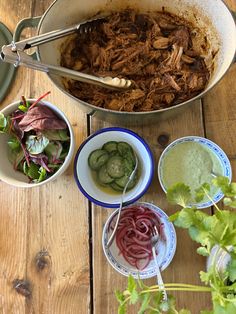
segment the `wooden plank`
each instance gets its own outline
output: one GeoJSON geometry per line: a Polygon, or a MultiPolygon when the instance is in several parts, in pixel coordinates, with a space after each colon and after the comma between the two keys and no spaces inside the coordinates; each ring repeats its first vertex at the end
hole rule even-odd
{"type": "MultiPolygon", "coordinates": [[[[236,140],[235,136],[236,132],[236,88],[235,84],[236,70],[236,66],[234,63],[224,77],[204,98],[204,117],[206,128],[206,133],[207,137],[215,142],[225,151],[229,158],[231,162],[235,163],[236,157],[236,140]]],[[[225,1],[232,10],[236,11],[236,0],[228,0],[225,1]]],[[[234,170],[233,173],[233,179],[236,180],[236,175],[234,170]]]]}
{"type": "MultiPolygon", "coordinates": [[[[0,313],[11,313],[15,314],[30,313],[90,313],[89,251],[88,208],[87,201],[78,190],[73,177],[73,161],[67,171],[55,181],[40,188],[28,189],[15,189],[1,182],[0,197],[0,219],[1,223],[0,238],[0,313]],[[12,282],[16,279],[24,280],[25,292],[29,291],[30,295],[26,296],[18,293],[12,288],[12,282]]],[[[15,82],[8,95],[4,100],[1,107],[5,106],[13,101],[20,99],[21,94],[31,98],[38,97],[46,91],[51,90],[51,94],[47,99],[63,110],[73,126],[76,139],[76,148],[86,138],[87,134],[86,122],[87,118],[77,105],[55,87],[45,74],[23,68],[18,70],[15,82]]],[[[16,7],[15,1],[0,0],[1,19],[12,31],[20,18],[34,16],[42,14],[52,1],[46,0],[38,2],[24,1],[19,0],[16,7]]]]}
{"type": "Polygon", "coordinates": [[[230,159],[236,159],[236,140],[235,136],[236,128],[236,103],[235,105],[236,93],[235,79],[236,73],[236,66],[233,65],[227,74],[222,80],[204,99],[204,116],[206,127],[206,133],[207,137],[217,143],[228,155],[230,159]]]}
{"type": "MultiPolygon", "coordinates": [[[[108,263],[104,257],[101,244],[102,230],[103,226],[111,211],[111,210],[92,205],[93,255],[93,260],[94,282],[93,286],[94,302],[94,313],[98,314],[103,313],[116,313],[117,309],[117,303],[113,292],[117,289],[123,290],[126,286],[127,281],[126,278],[118,274],[108,263]]],[[[196,102],[188,107],[183,115],[176,116],[175,118],[148,126],[129,127],[140,135],[148,142],[155,157],[156,166],[163,148],[158,141],[163,134],[168,136],[170,142],[177,138],[188,135],[195,135],[204,136],[201,106],[200,102],[196,102]]],[[[201,269],[205,269],[205,259],[195,253],[196,246],[190,239],[185,230],[177,230],[177,236],[178,242],[176,254],[172,263],[163,273],[164,282],[178,282],[185,283],[200,284],[198,274],[201,269]]],[[[179,308],[185,307],[193,311],[191,313],[199,313],[200,310],[210,308],[210,296],[206,294],[177,293],[177,303],[179,308]]],[[[155,177],[149,190],[141,200],[151,202],[161,207],[169,214],[174,213],[174,207],[168,204],[155,175],[155,177]]],[[[92,120],[91,129],[92,132],[100,128],[109,126],[110,123],[92,120]]],[[[155,284],[155,278],[146,281],[149,284],[155,284]]],[[[128,313],[137,313],[137,308],[128,311],[128,313]]]]}
{"type": "MultiPolygon", "coordinates": [[[[88,202],[79,192],[73,177],[73,164],[71,164],[65,174],[56,181],[44,187],[39,192],[32,190],[31,200],[34,200],[34,208],[28,208],[29,214],[28,220],[29,230],[28,234],[36,234],[38,237],[29,237],[28,240],[27,276],[34,286],[31,302],[27,304],[30,313],[74,313],[78,312],[85,313],[89,312],[90,293],[89,270],[88,209],[88,202]],[[46,266],[41,272],[35,263],[35,258],[40,255],[40,251],[46,251],[46,266]]],[[[77,148],[86,136],[87,129],[80,126],[86,126],[86,117],[73,102],[56,90],[47,79],[46,85],[47,89],[51,87],[53,91],[53,102],[63,109],[73,125],[76,138],[76,146],[77,148]]],[[[41,72],[34,75],[34,86],[39,86],[42,79],[41,72]]],[[[40,89],[40,93],[43,93],[43,85],[40,89]]]]}
{"type": "MultiPolygon", "coordinates": [[[[0,199],[1,203],[0,210],[1,229],[0,236],[0,284],[1,288],[0,297],[0,312],[4,314],[11,313],[25,313],[25,297],[17,293],[13,288],[13,281],[17,279],[26,279],[26,273],[27,241],[27,212],[25,208],[29,207],[28,193],[22,189],[17,189],[0,182],[0,199]]],[[[18,20],[18,12],[24,16],[28,16],[30,11],[30,7],[28,3],[22,1],[22,6],[18,11],[13,9],[13,1],[2,1],[0,3],[0,20],[12,31],[13,31],[18,20]]],[[[29,71],[24,75],[23,70],[20,69],[17,74],[16,79],[13,86],[10,90],[7,96],[1,104],[1,108],[14,100],[19,98],[21,94],[27,95],[29,91],[29,86],[22,84],[22,80],[26,79],[29,83],[29,71]]]]}

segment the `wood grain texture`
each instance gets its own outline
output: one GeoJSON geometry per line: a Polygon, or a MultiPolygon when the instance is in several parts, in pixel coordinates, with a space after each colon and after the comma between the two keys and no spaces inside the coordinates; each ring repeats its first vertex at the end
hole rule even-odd
{"type": "MultiPolygon", "coordinates": [[[[102,228],[111,211],[97,206],[92,206],[90,218],[88,202],[78,190],[73,178],[73,167],[72,162],[69,169],[54,182],[37,189],[17,189],[0,182],[0,314],[21,314],[25,313],[48,314],[81,314],[93,312],[97,314],[117,314],[117,303],[114,296],[114,290],[126,288],[126,279],[113,270],[104,257],[101,244],[102,228]],[[89,265],[89,236],[92,232],[92,256],[93,264],[89,265]],[[93,284],[90,288],[90,267],[93,268],[93,284]],[[90,293],[92,289],[93,309],[91,310],[90,293]],[[88,230],[91,222],[92,229],[88,230]]],[[[236,68],[234,64],[225,77],[204,99],[204,106],[197,102],[187,109],[184,115],[149,126],[130,127],[149,143],[157,163],[163,147],[160,143],[160,135],[168,136],[168,142],[185,135],[205,135],[221,146],[229,156],[232,163],[234,178],[236,169],[236,126],[235,122],[236,116],[235,102],[236,90],[235,84],[236,68]]],[[[36,97],[50,89],[52,93],[47,99],[63,110],[71,122],[75,133],[77,148],[87,135],[87,117],[72,100],[55,88],[45,74],[21,68],[17,72],[16,79],[8,95],[0,105],[0,109],[24,95],[30,98],[36,97]]],[[[198,272],[205,267],[205,259],[195,253],[196,247],[184,230],[177,230],[178,243],[176,254],[172,263],[163,274],[165,282],[183,282],[199,284],[198,272]]],[[[18,21],[25,17],[41,15],[51,3],[51,0],[18,0],[0,0],[0,20],[13,31],[18,21]]],[[[210,296],[206,294],[176,293],[178,308],[185,307],[191,309],[193,314],[198,313],[200,309],[211,309],[210,296]]],[[[147,193],[141,200],[156,203],[169,214],[173,213],[175,208],[167,204],[156,175],[147,193]]],[[[92,120],[90,133],[109,124],[103,121],[92,120]]],[[[227,4],[236,11],[236,0],[226,0],[227,4]]],[[[137,314],[137,308],[129,309],[129,314],[137,314]]],[[[34,31],[28,30],[22,36],[30,36],[34,31]]],[[[150,279],[146,284],[154,284],[156,279],[150,279]]]]}
{"type": "MultiPolygon", "coordinates": [[[[235,132],[236,125],[235,121],[236,115],[235,96],[236,90],[235,83],[236,69],[234,65],[220,83],[204,98],[203,113],[200,105],[195,105],[181,117],[177,117],[160,124],[146,128],[139,128],[135,130],[148,141],[157,161],[160,155],[161,150],[157,143],[158,136],[162,134],[169,135],[171,141],[178,137],[186,135],[194,135],[205,136],[211,139],[220,145],[229,156],[232,164],[234,181],[235,180],[236,158],[236,151],[235,132]]],[[[109,300],[114,294],[115,289],[123,290],[126,286],[126,279],[122,277],[118,274],[107,264],[100,245],[96,245],[93,250],[94,270],[94,308],[96,314],[105,313],[116,313],[117,306],[109,300]]],[[[164,282],[182,282],[199,284],[198,274],[201,269],[205,269],[205,259],[197,255],[195,252],[197,246],[190,240],[185,230],[177,230],[177,236],[178,242],[176,254],[172,263],[163,274],[164,282]]],[[[196,314],[202,309],[211,309],[210,296],[206,294],[180,293],[176,293],[178,308],[186,307],[196,314]]],[[[172,212],[173,208],[168,205],[156,179],[154,179],[148,193],[140,200],[150,201],[155,203],[165,210],[168,214],[172,212]]],[[[101,237],[101,228],[111,212],[110,210],[94,206],[93,211],[93,238],[100,241],[101,237]]],[[[108,124],[96,122],[92,125],[94,130],[108,124]]],[[[236,10],[236,1],[225,1],[232,9],[236,10]]],[[[128,313],[137,313],[137,308],[131,308],[128,313]]],[[[155,280],[148,280],[147,283],[153,284],[155,280]]]]}
{"type": "MultiPolygon", "coordinates": [[[[90,313],[90,291],[88,209],[88,202],[79,191],[73,177],[73,161],[66,172],[55,181],[39,188],[29,189],[17,189],[0,182],[0,189],[0,277],[0,313],[12,314],[35,313],[45,314],[90,313]],[[13,280],[15,285],[17,289],[13,289],[13,280]]],[[[19,68],[15,81],[8,95],[1,104],[1,108],[18,99],[23,95],[29,98],[36,98],[50,89],[51,93],[47,99],[62,109],[73,125],[76,141],[76,148],[87,137],[86,116],[70,98],[62,94],[51,82],[45,74],[23,68],[19,68]]],[[[15,1],[0,0],[0,19],[13,31],[18,21],[25,17],[41,15],[52,1],[18,1],[16,6],[15,1]]],[[[27,31],[23,36],[29,36],[33,32],[27,31]]]]}
{"type": "MultiPolygon", "coordinates": [[[[119,274],[107,263],[102,251],[101,243],[102,231],[103,226],[112,210],[102,208],[97,206],[93,206],[93,237],[94,241],[93,250],[94,292],[94,313],[99,314],[117,313],[117,304],[114,297],[114,291],[118,289],[122,290],[126,287],[127,279],[119,274]]],[[[186,135],[195,135],[204,136],[204,131],[202,117],[202,111],[201,104],[198,100],[188,108],[183,115],[180,115],[172,119],[149,126],[130,127],[146,140],[150,146],[155,158],[155,165],[157,166],[158,160],[163,148],[158,141],[163,134],[169,137],[169,142],[186,135]]],[[[178,242],[176,254],[173,261],[170,265],[163,273],[164,282],[178,282],[185,283],[200,284],[198,276],[199,271],[205,268],[205,259],[195,253],[197,247],[189,237],[185,230],[176,230],[178,242]]],[[[177,293],[177,303],[179,308],[187,308],[191,310],[193,314],[198,313],[202,309],[210,308],[210,298],[208,294],[177,293]]],[[[165,210],[168,215],[174,212],[174,207],[169,205],[155,175],[152,184],[146,194],[139,200],[153,203],[165,210]]],[[[109,126],[109,123],[92,120],[92,132],[102,127],[109,126]]],[[[134,307],[129,309],[128,313],[137,313],[137,308],[134,307]]],[[[155,284],[155,278],[147,280],[147,284],[155,284]]],[[[157,169],[155,169],[155,174],[157,173],[157,169]]]]}

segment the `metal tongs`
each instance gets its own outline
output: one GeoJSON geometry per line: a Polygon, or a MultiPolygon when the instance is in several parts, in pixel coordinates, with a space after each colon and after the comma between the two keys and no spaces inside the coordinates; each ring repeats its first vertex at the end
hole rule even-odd
{"type": "Polygon", "coordinates": [[[80,81],[97,85],[108,88],[117,90],[126,89],[130,87],[132,82],[123,78],[113,77],[98,77],[73,70],[64,67],[46,64],[39,61],[33,59],[31,56],[24,52],[24,50],[52,41],[73,33],[80,31],[89,32],[87,31],[92,31],[92,23],[100,19],[93,19],[95,20],[90,20],[66,28],[53,31],[39,35],[17,42],[13,42],[8,45],[4,45],[1,50],[0,57],[2,61],[14,64],[15,68],[21,65],[37,70],[52,74],[58,75],[80,81]]]}

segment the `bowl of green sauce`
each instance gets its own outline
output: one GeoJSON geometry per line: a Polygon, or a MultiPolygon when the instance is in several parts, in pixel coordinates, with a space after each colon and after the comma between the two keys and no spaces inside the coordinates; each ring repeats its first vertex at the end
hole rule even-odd
{"type": "Polygon", "coordinates": [[[211,199],[205,197],[200,203],[196,203],[193,196],[190,206],[195,206],[198,208],[205,208],[210,207],[213,203],[217,203],[222,199],[223,195],[222,191],[211,184],[213,178],[217,176],[223,176],[228,177],[231,182],[232,176],[232,171],[229,159],[223,150],[215,143],[203,137],[191,136],[180,138],[174,141],[166,147],[160,157],[158,165],[158,177],[162,188],[165,193],[172,186],[177,183],[183,183],[189,186],[192,194],[203,184],[206,183],[210,184],[211,188],[209,194],[211,199]]]}

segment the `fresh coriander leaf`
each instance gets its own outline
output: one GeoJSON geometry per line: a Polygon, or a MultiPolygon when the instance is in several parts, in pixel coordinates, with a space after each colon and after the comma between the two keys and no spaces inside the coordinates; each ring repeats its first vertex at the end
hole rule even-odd
{"type": "Polygon", "coordinates": [[[223,247],[227,247],[231,245],[235,246],[236,244],[236,230],[232,231],[229,229],[227,229],[227,231],[224,235],[224,236],[221,240],[221,246],[223,247]]]}
{"type": "MultiPolygon", "coordinates": [[[[204,230],[204,229],[197,227],[193,225],[193,226],[190,227],[188,231],[191,238],[194,241],[201,244],[203,246],[209,244],[209,240],[208,238],[209,232],[204,230]]],[[[213,245],[209,245],[210,247],[213,245]]]]}
{"type": "Polygon", "coordinates": [[[117,298],[118,302],[123,303],[124,299],[125,301],[125,295],[124,297],[123,293],[118,290],[116,290],[115,292],[116,300],[117,298]]]}
{"type": "MultiPolygon", "coordinates": [[[[230,192],[232,195],[230,196],[236,196],[236,183],[235,182],[231,182],[233,183],[230,183],[229,187],[230,185],[230,192]]],[[[227,193],[226,195],[228,196],[227,193]]]]}
{"type": "Polygon", "coordinates": [[[169,311],[170,307],[168,301],[163,301],[160,305],[160,310],[164,312],[165,312],[169,311]]]}
{"type": "Polygon", "coordinates": [[[198,210],[199,211],[195,211],[195,216],[192,217],[193,222],[189,229],[188,229],[190,237],[195,241],[199,243],[201,243],[202,246],[206,246],[208,251],[210,251],[210,250],[214,244],[215,244],[216,240],[210,237],[211,233],[218,221],[217,217],[215,215],[211,216],[203,212],[198,210]]]}
{"type": "Polygon", "coordinates": [[[202,201],[208,192],[210,192],[210,185],[207,183],[205,183],[202,185],[197,189],[195,191],[196,195],[195,193],[195,199],[197,203],[202,201]]]}
{"type": "Polygon", "coordinates": [[[168,220],[171,222],[174,222],[176,219],[177,221],[177,219],[179,215],[180,211],[177,211],[177,212],[170,216],[169,216],[168,220]]]}
{"type": "Polygon", "coordinates": [[[206,284],[208,284],[211,278],[212,274],[212,268],[214,267],[211,267],[208,271],[208,272],[199,271],[201,272],[199,273],[201,281],[205,283],[206,284]]]}
{"type": "Polygon", "coordinates": [[[152,306],[155,306],[153,307],[158,308],[163,298],[163,293],[160,291],[157,292],[152,295],[152,306]]]}
{"type": "Polygon", "coordinates": [[[219,177],[213,179],[212,182],[215,186],[219,187],[225,195],[225,196],[230,197],[236,196],[236,183],[230,183],[229,179],[226,177],[219,176],[219,177]]]}
{"type": "Polygon", "coordinates": [[[216,186],[222,189],[222,191],[225,190],[227,190],[229,186],[230,183],[228,178],[223,176],[218,176],[212,180],[212,183],[216,186]]]}
{"type": "Polygon", "coordinates": [[[26,139],[26,147],[29,152],[29,153],[34,154],[38,154],[42,153],[49,143],[49,141],[46,137],[42,136],[29,135],[26,139]]]}
{"type": "Polygon", "coordinates": [[[130,296],[130,302],[131,304],[135,304],[139,299],[139,295],[136,289],[134,288],[131,293],[130,296]]]}
{"type": "Polygon", "coordinates": [[[141,296],[140,294],[142,301],[141,306],[138,312],[138,314],[144,314],[148,307],[150,302],[151,296],[149,292],[146,293],[141,296]]]}
{"type": "Polygon", "coordinates": [[[233,258],[228,266],[229,280],[230,278],[231,282],[235,282],[236,280],[236,260],[234,259],[233,258]]]}
{"type": "Polygon", "coordinates": [[[200,247],[197,249],[197,253],[200,255],[205,256],[209,256],[209,252],[207,248],[205,247],[200,247]]]}
{"type": "Polygon", "coordinates": [[[236,208],[236,200],[234,196],[233,199],[225,197],[223,201],[225,205],[231,207],[232,208],[236,208]]]}
{"type": "Polygon", "coordinates": [[[179,227],[186,228],[188,228],[194,224],[195,212],[193,208],[183,208],[179,213],[178,217],[175,221],[174,224],[179,227]]]}
{"type": "Polygon", "coordinates": [[[171,203],[173,204],[177,204],[183,207],[187,207],[191,199],[191,193],[190,188],[186,185],[182,183],[177,183],[167,190],[167,200],[171,203]]]}
{"type": "Polygon", "coordinates": [[[236,312],[236,304],[234,304],[230,302],[224,301],[226,302],[222,305],[221,306],[220,302],[214,302],[214,314],[235,314],[236,312]]]}
{"type": "Polygon", "coordinates": [[[127,289],[130,293],[130,294],[134,291],[132,290],[136,290],[137,287],[135,279],[130,275],[129,274],[128,281],[128,285],[127,289]]]}
{"type": "MultiPolygon", "coordinates": [[[[233,293],[229,293],[226,295],[227,299],[231,299],[229,300],[235,299],[235,295],[233,293]]],[[[235,301],[236,303],[236,300],[235,301]]]]}
{"type": "Polygon", "coordinates": [[[235,295],[236,293],[236,282],[235,282],[232,284],[227,286],[229,290],[230,291],[234,293],[235,295]]]}
{"type": "Polygon", "coordinates": [[[176,309],[175,298],[171,295],[168,294],[168,299],[169,309],[168,314],[174,314],[178,313],[176,309]]]}
{"type": "Polygon", "coordinates": [[[214,242],[220,244],[220,246],[236,245],[236,212],[225,210],[223,211],[217,211],[215,215],[213,215],[217,218],[217,222],[212,229],[212,230],[209,234],[209,239],[212,241],[216,241],[214,242]]]}

